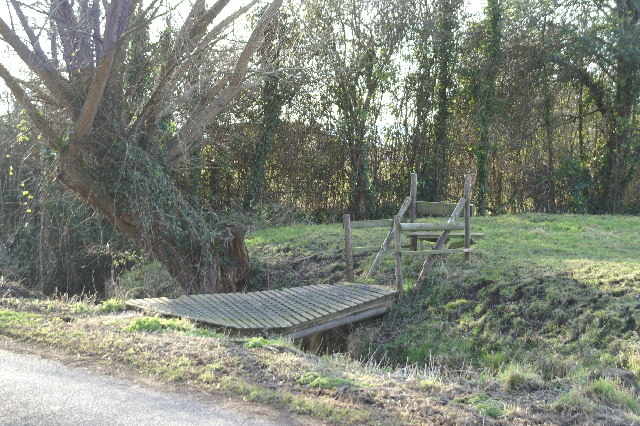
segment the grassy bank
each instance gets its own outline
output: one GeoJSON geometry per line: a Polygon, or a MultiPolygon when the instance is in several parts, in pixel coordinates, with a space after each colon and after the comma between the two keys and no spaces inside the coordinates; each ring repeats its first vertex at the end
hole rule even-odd
{"type": "MultiPolygon", "coordinates": [[[[613,380],[635,399],[635,382],[630,376],[640,374],[640,243],[640,218],[615,216],[529,215],[474,218],[474,231],[487,234],[475,247],[479,250],[470,263],[464,263],[460,256],[451,256],[432,272],[429,281],[419,295],[410,292],[420,267],[419,259],[405,259],[403,265],[410,301],[373,325],[361,327],[350,336],[351,354],[358,358],[375,360],[389,366],[415,365],[420,366],[438,365],[450,371],[472,369],[478,373],[477,380],[501,383],[510,390],[554,389],[558,393],[549,404],[555,411],[574,415],[599,413],[605,415],[615,406],[633,416],[639,412],[635,403],[623,404],[602,397],[594,389],[594,380],[613,380]]],[[[340,226],[288,228],[274,232],[267,230],[254,233],[250,243],[257,253],[271,251],[276,256],[264,257],[272,275],[276,269],[284,278],[281,282],[305,281],[307,270],[302,264],[294,268],[279,265],[297,265],[296,261],[281,261],[294,253],[319,258],[326,268],[321,275],[338,279],[343,274],[340,226]],[[314,255],[312,247],[319,247],[314,255]]],[[[384,229],[357,232],[355,245],[373,245],[383,240],[384,229]]],[[[377,282],[391,284],[394,280],[392,259],[388,258],[375,278],[377,282]]],[[[374,258],[373,254],[356,256],[357,270],[362,277],[374,258]]]]}
{"type": "MultiPolygon", "coordinates": [[[[12,297],[0,297],[0,335],[113,364],[131,366],[141,373],[192,388],[241,396],[250,400],[264,402],[336,423],[447,424],[492,422],[502,424],[620,423],[629,424],[639,420],[640,410],[635,375],[640,373],[640,345],[637,340],[640,321],[640,217],[522,215],[474,219],[474,231],[486,233],[471,263],[452,256],[436,267],[420,295],[410,291],[420,268],[419,259],[404,259],[408,302],[383,318],[354,327],[347,340],[352,358],[342,355],[319,356],[301,351],[294,343],[278,339],[232,338],[184,321],[155,318],[129,311],[121,312],[117,301],[95,305],[83,302],[12,297]]],[[[341,225],[316,225],[257,230],[246,237],[253,264],[255,289],[340,281],[344,274],[341,225]]],[[[373,245],[381,243],[385,230],[357,230],[354,245],[373,245]]],[[[389,256],[373,281],[383,284],[393,284],[393,263],[389,256]]],[[[362,276],[372,262],[373,255],[356,255],[356,272],[362,276]]]]}

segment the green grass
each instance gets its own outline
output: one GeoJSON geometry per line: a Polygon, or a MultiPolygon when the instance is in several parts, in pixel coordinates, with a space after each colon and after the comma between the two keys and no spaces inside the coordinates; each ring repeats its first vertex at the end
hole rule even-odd
{"type": "Polygon", "coordinates": [[[82,314],[86,313],[90,311],[90,309],[85,303],[81,302],[76,302],[71,305],[71,313],[76,314],[82,314]]]}
{"type": "Polygon", "coordinates": [[[526,367],[520,364],[511,364],[498,373],[498,377],[503,383],[506,389],[511,390],[537,390],[540,386],[540,380],[539,376],[526,367]]]}
{"type": "Polygon", "coordinates": [[[309,372],[302,375],[296,382],[299,384],[307,385],[312,388],[329,389],[337,388],[343,386],[354,386],[355,382],[351,380],[337,377],[325,376],[315,372],[309,372]]]}
{"type": "Polygon", "coordinates": [[[606,408],[617,407],[636,415],[640,414],[640,405],[632,390],[627,389],[617,382],[606,378],[601,378],[587,385],[577,386],[569,391],[564,393],[552,404],[552,408],[559,412],[572,413],[579,412],[588,413],[592,413],[606,408]]]}
{"type": "MultiPolygon", "coordinates": [[[[470,364],[498,372],[506,360],[527,364],[545,380],[571,375],[581,368],[622,367],[640,374],[640,345],[635,337],[640,323],[640,217],[524,214],[526,215],[473,218],[473,231],[487,235],[474,246],[478,251],[471,262],[465,263],[460,256],[451,256],[432,272],[425,287],[416,300],[397,310],[374,331],[367,331],[368,341],[361,347],[361,355],[372,353],[393,365],[414,364],[424,365],[433,357],[439,363],[455,368],[470,364]]],[[[387,259],[376,277],[379,282],[393,282],[392,260],[387,259]]],[[[404,275],[410,278],[418,274],[420,264],[412,259],[406,259],[403,264],[404,275]]],[[[362,259],[361,264],[369,265],[373,256],[362,259]]],[[[374,244],[374,238],[362,245],[374,244]]],[[[384,237],[380,232],[377,242],[384,237]]]]}
{"type": "Polygon", "coordinates": [[[268,340],[262,337],[252,337],[254,338],[249,338],[245,340],[245,347],[250,348],[259,348],[267,345],[269,342],[268,340]]]}
{"type": "Polygon", "coordinates": [[[628,409],[636,414],[640,414],[640,405],[631,391],[622,387],[621,385],[609,379],[604,378],[600,378],[588,387],[588,393],[598,398],[607,405],[617,405],[628,409]]]}
{"type": "Polygon", "coordinates": [[[454,398],[454,402],[471,405],[483,416],[494,418],[497,418],[503,416],[509,412],[505,407],[504,403],[496,399],[490,397],[484,393],[476,394],[454,398]]]}
{"type": "Polygon", "coordinates": [[[125,305],[122,299],[113,298],[102,302],[98,307],[98,311],[105,313],[120,312],[125,309],[125,305]]]}
{"type": "Polygon", "coordinates": [[[128,325],[123,328],[124,331],[133,332],[152,332],[169,330],[180,331],[190,331],[193,329],[193,325],[186,321],[173,318],[166,319],[155,316],[153,317],[149,317],[133,318],[128,325]]]}

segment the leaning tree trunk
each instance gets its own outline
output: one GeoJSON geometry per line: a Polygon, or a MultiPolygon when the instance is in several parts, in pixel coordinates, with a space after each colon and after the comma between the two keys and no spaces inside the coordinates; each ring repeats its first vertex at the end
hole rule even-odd
{"type": "Polygon", "coordinates": [[[273,0],[264,10],[244,46],[236,51],[228,50],[230,57],[237,55],[229,67],[214,54],[212,59],[205,53],[220,48],[226,33],[235,20],[249,12],[258,2],[254,1],[226,14],[229,0],[221,0],[208,7],[205,0],[194,0],[191,10],[174,36],[155,45],[157,55],[167,60],[157,66],[138,66],[148,60],[135,47],[144,47],[146,31],[151,20],[161,14],[152,3],[148,7],[139,0],[92,1],[91,8],[87,1],[52,0],[50,14],[52,23],[51,58],[40,46],[39,29],[46,25],[31,23],[23,12],[21,1],[10,0],[11,5],[27,39],[23,40],[15,29],[0,17],[0,37],[36,77],[28,86],[0,63],[0,76],[24,110],[34,128],[40,133],[37,140],[59,154],[59,180],[91,206],[105,215],[114,226],[163,263],[188,293],[234,291],[245,285],[250,275],[242,229],[225,224],[215,213],[203,211],[197,198],[189,200],[189,191],[181,191],[178,177],[206,143],[203,133],[244,89],[252,85],[245,79],[254,54],[262,42],[265,29],[282,4],[282,0],[273,0]],[[139,83],[124,77],[135,68],[147,72],[145,90],[129,90],[139,83]],[[190,79],[190,73],[202,77],[196,86],[190,79]],[[64,68],[59,64],[57,47],[61,47],[64,68]],[[178,124],[173,121],[175,116],[183,117],[178,124]]]}
{"type": "Polygon", "coordinates": [[[60,159],[60,171],[58,178],[70,189],[107,217],[114,227],[144,248],[166,267],[168,271],[188,294],[230,292],[240,291],[246,287],[251,276],[248,255],[244,241],[244,229],[238,225],[219,223],[216,215],[203,213],[184,199],[178,186],[162,166],[143,151],[134,147],[129,147],[122,153],[112,148],[99,165],[93,160],[93,155],[71,149],[66,149],[60,159]]]}

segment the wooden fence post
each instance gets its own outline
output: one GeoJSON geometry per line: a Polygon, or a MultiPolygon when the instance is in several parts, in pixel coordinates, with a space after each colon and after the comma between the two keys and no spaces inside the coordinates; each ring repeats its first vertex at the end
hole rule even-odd
{"type": "Polygon", "coordinates": [[[395,262],[395,274],[397,293],[397,299],[400,304],[403,302],[404,290],[402,273],[401,268],[401,238],[400,221],[401,219],[399,215],[395,215],[394,218],[394,228],[393,228],[395,240],[395,248],[394,252],[395,262]]]}
{"type": "MultiPolygon", "coordinates": [[[[464,193],[464,197],[466,201],[464,209],[465,233],[464,238],[464,248],[469,249],[471,245],[471,226],[470,222],[471,206],[471,174],[465,174],[464,193]]],[[[467,262],[470,258],[470,252],[465,252],[464,257],[467,262]]]]}
{"type": "Polygon", "coordinates": [[[355,280],[353,266],[353,260],[352,239],[350,219],[350,214],[343,214],[343,222],[345,237],[345,252],[346,264],[345,279],[349,282],[354,282],[355,280]]]}
{"type": "MultiPolygon", "coordinates": [[[[417,205],[417,173],[411,173],[411,178],[410,195],[411,199],[410,214],[410,223],[416,223],[417,205]]],[[[417,250],[417,237],[411,237],[411,250],[417,250]]]]}

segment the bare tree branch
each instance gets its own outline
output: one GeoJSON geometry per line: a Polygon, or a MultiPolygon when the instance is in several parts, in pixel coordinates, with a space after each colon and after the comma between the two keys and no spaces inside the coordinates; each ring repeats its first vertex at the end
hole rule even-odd
{"type": "MultiPolygon", "coordinates": [[[[274,0],[265,11],[246,44],[237,61],[233,72],[224,80],[226,85],[209,105],[181,129],[176,136],[178,142],[169,153],[169,161],[175,161],[182,156],[188,156],[196,147],[196,143],[200,138],[205,127],[215,120],[216,118],[241,90],[251,58],[259,46],[264,35],[264,31],[270,21],[282,4],[282,0],[274,0]]],[[[217,83],[213,89],[218,88],[217,83]]]]}
{"type": "Polygon", "coordinates": [[[31,120],[42,135],[52,148],[59,149],[59,138],[56,137],[56,133],[45,118],[41,114],[36,107],[30,100],[28,95],[22,88],[19,83],[19,80],[11,75],[7,69],[0,63],[0,78],[2,78],[16,99],[24,109],[31,120]]]}
{"type": "Polygon", "coordinates": [[[83,141],[88,135],[93,125],[94,120],[102,101],[105,88],[109,79],[116,54],[117,49],[113,49],[99,63],[81,112],[76,124],[74,137],[69,143],[75,143],[83,141]]]}
{"type": "Polygon", "coordinates": [[[0,20],[0,35],[5,42],[9,44],[27,66],[33,72],[41,78],[46,86],[54,96],[63,100],[74,116],[79,112],[74,102],[75,94],[73,89],[68,81],[54,68],[50,62],[44,62],[22,42],[16,34],[5,22],[1,17],[0,20]]]}
{"type": "Polygon", "coordinates": [[[192,59],[205,50],[208,43],[223,31],[233,22],[256,4],[258,0],[254,0],[247,5],[241,8],[226,18],[205,35],[206,28],[219,14],[228,3],[228,0],[220,0],[204,13],[200,19],[195,17],[204,5],[203,1],[195,3],[182,28],[172,50],[166,54],[168,62],[164,68],[159,82],[150,98],[143,108],[136,122],[132,123],[131,129],[141,122],[144,129],[144,138],[142,145],[147,144],[155,135],[157,131],[155,124],[158,120],[166,94],[166,88],[182,76],[189,68],[192,59]],[[197,45],[196,50],[186,49],[190,45],[197,45]],[[188,58],[182,59],[187,53],[191,53],[188,58]],[[188,38],[190,43],[185,42],[188,38]]]}
{"type": "Polygon", "coordinates": [[[41,47],[38,39],[33,30],[29,24],[21,8],[19,3],[15,0],[10,0],[13,7],[21,23],[22,27],[26,33],[28,37],[33,49],[35,54],[41,62],[48,64],[51,69],[53,67],[49,60],[45,54],[41,47]]]}

